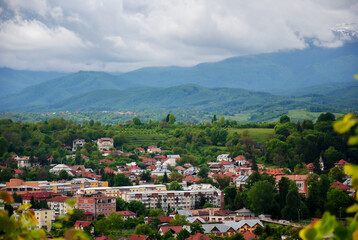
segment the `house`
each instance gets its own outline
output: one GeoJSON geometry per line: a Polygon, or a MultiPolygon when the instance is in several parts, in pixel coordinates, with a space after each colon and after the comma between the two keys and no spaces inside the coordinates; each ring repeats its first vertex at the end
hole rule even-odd
{"type": "Polygon", "coordinates": [[[150,158],[140,156],[138,157],[143,160],[141,161],[147,166],[153,165],[158,161],[154,160],[156,159],[150,158]]]}
{"type": "Polygon", "coordinates": [[[148,145],[147,152],[150,153],[157,153],[158,151],[158,153],[162,152],[161,148],[153,145],[149,146],[148,145]]]}
{"type": "Polygon", "coordinates": [[[86,143],[84,139],[75,139],[74,141],[73,139],[73,144],[72,151],[76,151],[79,146],[79,149],[82,149],[85,143],[86,143]]]}
{"type": "Polygon", "coordinates": [[[198,168],[194,167],[191,167],[189,168],[184,171],[184,175],[195,175],[199,172],[198,168]]]}
{"type": "Polygon", "coordinates": [[[218,155],[217,160],[218,161],[232,161],[231,156],[228,154],[220,154],[222,155],[218,155]]]}
{"type": "Polygon", "coordinates": [[[238,176],[235,180],[236,184],[236,187],[239,187],[246,184],[249,177],[248,175],[242,175],[238,176]]]}
{"type": "Polygon", "coordinates": [[[160,235],[164,235],[167,231],[171,231],[174,237],[176,238],[178,233],[182,230],[183,226],[161,226],[159,230],[160,235]]]}
{"type": "Polygon", "coordinates": [[[310,174],[313,173],[314,169],[315,168],[313,163],[310,163],[306,165],[306,167],[310,174]]]}
{"type": "Polygon", "coordinates": [[[214,224],[206,224],[202,225],[205,234],[211,234],[218,237],[231,236],[235,235],[237,233],[243,233],[247,231],[252,232],[259,226],[264,227],[261,221],[256,219],[254,220],[242,220],[237,222],[235,221],[229,221],[224,223],[214,224]]]}
{"type": "Polygon", "coordinates": [[[251,218],[255,217],[255,214],[248,209],[246,209],[245,207],[241,209],[235,211],[237,217],[239,217],[236,219],[242,219],[251,218]]]}
{"type": "Polygon", "coordinates": [[[183,175],[186,169],[180,166],[178,166],[175,168],[178,172],[179,173],[183,175]]]}
{"type": "Polygon", "coordinates": [[[132,235],[127,239],[130,240],[150,240],[149,236],[145,235],[132,235]]]}
{"type": "Polygon", "coordinates": [[[23,171],[19,169],[15,169],[11,171],[13,171],[15,177],[18,178],[23,174],[23,171]]]}
{"type": "Polygon", "coordinates": [[[50,169],[49,172],[57,175],[59,174],[61,170],[65,170],[70,176],[74,176],[75,175],[73,170],[68,166],[64,164],[57,164],[57,165],[50,169]]]}
{"type": "Polygon", "coordinates": [[[80,230],[84,230],[85,227],[89,226],[93,226],[91,222],[87,221],[76,221],[74,225],[75,229],[80,230]]]}
{"type": "Polygon", "coordinates": [[[117,172],[111,168],[107,167],[103,169],[104,173],[115,174],[117,174],[117,172]]]}
{"type": "Polygon", "coordinates": [[[107,151],[114,147],[114,140],[111,138],[101,138],[97,140],[97,144],[98,150],[103,151],[107,151]]]}
{"type": "Polygon", "coordinates": [[[122,215],[123,220],[125,221],[129,219],[130,218],[136,218],[136,213],[133,212],[129,210],[124,210],[126,211],[119,211],[115,213],[122,215]]]}
{"type": "Polygon", "coordinates": [[[332,188],[334,187],[339,189],[343,191],[350,191],[351,189],[349,186],[345,185],[342,183],[338,181],[337,181],[330,186],[332,188]]]}
{"type": "Polygon", "coordinates": [[[104,163],[111,164],[114,162],[108,159],[103,159],[98,162],[100,163],[104,163]]]}
{"type": "MultiPolygon", "coordinates": [[[[164,223],[169,223],[172,219],[173,221],[173,217],[164,215],[161,215],[157,217],[162,225],[164,223]]],[[[155,217],[146,217],[145,220],[146,223],[150,223],[154,221],[155,217]]]]}
{"type": "Polygon", "coordinates": [[[176,161],[180,159],[180,155],[167,155],[167,158],[163,160],[170,166],[175,166],[177,165],[176,161]]]}
{"type": "Polygon", "coordinates": [[[17,158],[17,164],[18,168],[31,167],[30,158],[29,156],[25,156],[21,158],[17,158]]]}
{"type": "Polygon", "coordinates": [[[245,239],[246,240],[260,239],[259,238],[259,237],[252,232],[250,231],[246,231],[241,233],[245,239]]]}
{"type": "Polygon", "coordinates": [[[349,164],[348,162],[342,159],[340,160],[333,165],[337,166],[343,166],[349,164]]]}
{"type": "Polygon", "coordinates": [[[212,240],[211,238],[199,232],[195,233],[197,234],[191,235],[187,238],[184,240],[212,240]]]}
{"type": "Polygon", "coordinates": [[[238,155],[238,156],[234,158],[234,162],[239,166],[240,166],[244,165],[247,161],[245,156],[243,155],[238,155]]]}
{"type": "Polygon", "coordinates": [[[141,153],[145,153],[145,149],[141,147],[139,147],[134,150],[135,151],[141,153]]]}
{"type": "Polygon", "coordinates": [[[198,216],[190,216],[192,217],[187,217],[187,221],[191,224],[194,223],[198,223],[203,224],[207,222],[202,218],[198,216]]]}
{"type": "Polygon", "coordinates": [[[308,189],[307,185],[306,180],[308,176],[308,174],[306,175],[278,175],[274,178],[276,178],[276,183],[278,183],[280,181],[282,177],[286,177],[291,180],[295,182],[299,190],[299,193],[303,193],[306,194],[308,193],[308,189]]]}

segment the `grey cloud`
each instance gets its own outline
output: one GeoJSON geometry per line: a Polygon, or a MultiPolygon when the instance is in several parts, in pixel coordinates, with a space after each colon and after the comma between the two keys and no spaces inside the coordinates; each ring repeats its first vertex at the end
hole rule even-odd
{"type": "Polygon", "coordinates": [[[289,49],[301,49],[307,47],[306,39],[310,39],[316,45],[328,47],[337,47],[344,43],[330,29],[338,23],[358,23],[356,1],[311,0],[243,1],[229,0],[219,1],[211,0],[169,1],[165,0],[143,1],[117,1],[77,0],[73,1],[9,0],[0,5],[8,17],[0,19],[0,65],[14,68],[69,71],[86,70],[125,71],[147,66],[157,66],[176,65],[187,66],[207,61],[216,61],[232,56],[261,53],[289,49]]]}

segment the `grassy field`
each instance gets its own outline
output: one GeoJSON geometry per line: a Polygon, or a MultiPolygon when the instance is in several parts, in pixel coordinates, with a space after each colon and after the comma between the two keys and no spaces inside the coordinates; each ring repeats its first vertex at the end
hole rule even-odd
{"type": "Polygon", "coordinates": [[[242,135],[242,134],[244,131],[248,131],[248,135],[259,144],[261,144],[265,142],[268,138],[269,136],[274,134],[274,129],[266,128],[255,128],[237,129],[231,129],[233,128],[229,129],[229,134],[234,134],[232,133],[236,132],[242,135]]]}
{"type": "Polygon", "coordinates": [[[160,141],[165,141],[168,137],[168,135],[160,133],[155,132],[154,130],[140,129],[123,129],[123,131],[119,131],[125,134],[128,141],[127,144],[134,145],[140,145],[144,146],[155,145],[160,141]]]}

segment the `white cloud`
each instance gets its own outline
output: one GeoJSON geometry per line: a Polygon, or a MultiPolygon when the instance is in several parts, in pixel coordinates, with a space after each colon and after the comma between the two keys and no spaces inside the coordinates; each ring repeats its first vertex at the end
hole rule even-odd
{"type": "Polygon", "coordinates": [[[77,0],[71,1],[9,0],[1,7],[13,17],[0,21],[0,51],[4,56],[0,56],[0,66],[18,67],[35,69],[76,71],[80,69],[114,71],[124,71],[146,66],[182,65],[187,66],[206,61],[217,61],[231,56],[269,52],[287,49],[301,49],[307,46],[306,39],[312,39],[317,46],[336,47],[344,43],[330,30],[335,24],[357,22],[358,3],[347,0],[338,1],[330,0],[298,0],[294,1],[280,0],[275,1],[263,0],[244,1],[230,0],[219,1],[213,0],[188,0],[178,1],[156,0],[152,1],[110,0],[105,1],[91,0],[77,0]]]}

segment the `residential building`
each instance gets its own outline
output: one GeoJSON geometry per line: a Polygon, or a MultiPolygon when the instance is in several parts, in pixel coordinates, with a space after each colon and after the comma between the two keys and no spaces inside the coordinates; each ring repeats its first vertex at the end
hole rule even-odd
{"type": "Polygon", "coordinates": [[[218,155],[217,160],[218,161],[232,161],[232,159],[230,155],[228,154],[220,154],[222,155],[218,155]]]}
{"type": "Polygon", "coordinates": [[[129,202],[137,200],[143,202],[145,206],[149,209],[154,209],[160,206],[163,210],[167,211],[169,208],[174,209],[190,209],[195,208],[195,203],[199,201],[203,196],[209,202],[215,206],[220,206],[221,199],[220,198],[220,190],[206,189],[208,190],[194,190],[190,191],[186,190],[178,191],[159,191],[141,192],[137,192],[127,193],[127,201],[129,202]]]}
{"type": "Polygon", "coordinates": [[[37,220],[37,227],[38,229],[44,227],[49,231],[51,230],[52,224],[54,220],[54,216],[52,210],[44,209],[35,209],[34,212],[35,216],[37,220]]]}
{"type": "Polygon", "coordinates": [[[300,194],[301,193],[306,194],[308,193],[308,189],[306,180],[308,176],[308,174],[306,175],[280,175],[276,176],[276,183],[278,183],[281,179],[282,177],[286,177],[291,180],[295,182],[298,188],[300,194]]]}
{"type": "Polygon", "coordinates": [[[94,217],[96,217],[100,214],[104,214],[107,218],[109,216],[111,212],[115,212],[116,208],[116,198],[114,197],[110,197],[106,195],[101,192],[93,192],[95,193],[83,194],[78,194],[77,197],[77,208],[82,210],[86,212],[90,212],[93,213],[94,217]]]}
{"type": "Polygon", "coordinates": [[[247,231],[252,232],[259,226],[264,227],[261,221],[256,219],[254,220],[242,220],[238,222],[234,221],[224,222],[226,223],[212,224],[203,224],[202,226],[204,229],[204,233],[207,234],[211,234],[217,237],[233,236],[234,235],[238,233],[243,233],[247,231]]]}
{"type": "Polygon", "coordinates": [[[147,152],[150,153],[158,153],[162,152],[161,148],[153,145],[149,146],[148,145],[147,152]]]}
{"type": "Polygon", "coordinates": [[[69,209],[73,209],[75,207],[72,207],[66,204],[66,201],[72,199],[76,199],[74,198],[62,196],[57,196],[46,200],[49,207],[53,212],[54,218],[63,214],[67,214],[67,213],[69,209]]]}
{"type": "Polygon", "coordinates": [[[73,139],[73,144],[72,151],[76,151],[79,146],[79,149],[82,149],[85,143],[86,143],[84,139],[75,139],[74,141],[73,139]]]}
{"type": "Polygon", "coordinates": [[[59,174],[61,170],[65,170],[68,174],[68,175],[73,176],[75,175],[72,169],[68,166],[64,164],[57,164],[57,165],[50,169],[49,172],[57,175],[59,174]]]}
{"type": "Polygon", "coordinates": [[[25,156],[21,158],[16,158],[17,162],[17,164],[18,168],[31,167],[30,158],[29,156],[25,156]]]}
{"type": "Polygon", "coordinates": [[[126,211],[117,211],[116,214],[118,214],[122,215],[123,220],[125,221],[129,219],[130,218],[136,218],[136,213],[133,212],[129,210],[124,210],[126,211]]]}
{"type": "Polygon", "coordinates": [[[101,138],[97,140],[97,144],[98,150],[103,151],[107,151],[114,147],[114,142],[112,138],[101,138]]]}
{"type": "Polygon", "coordinates": [[[131,186],[111,187],[103,187],[85,188],[81,189],[76,193],[79,194],[86,194],[93,193],[99,191],[111,197],[119,197],[126,201],[128,201],[128,197],[127,195],[128,193],[137,192],[158,191],[165,191],[167,190],[165,185],[159,184],[157,185],[152,184],[148,185],[139,185],[131,186]]]}

